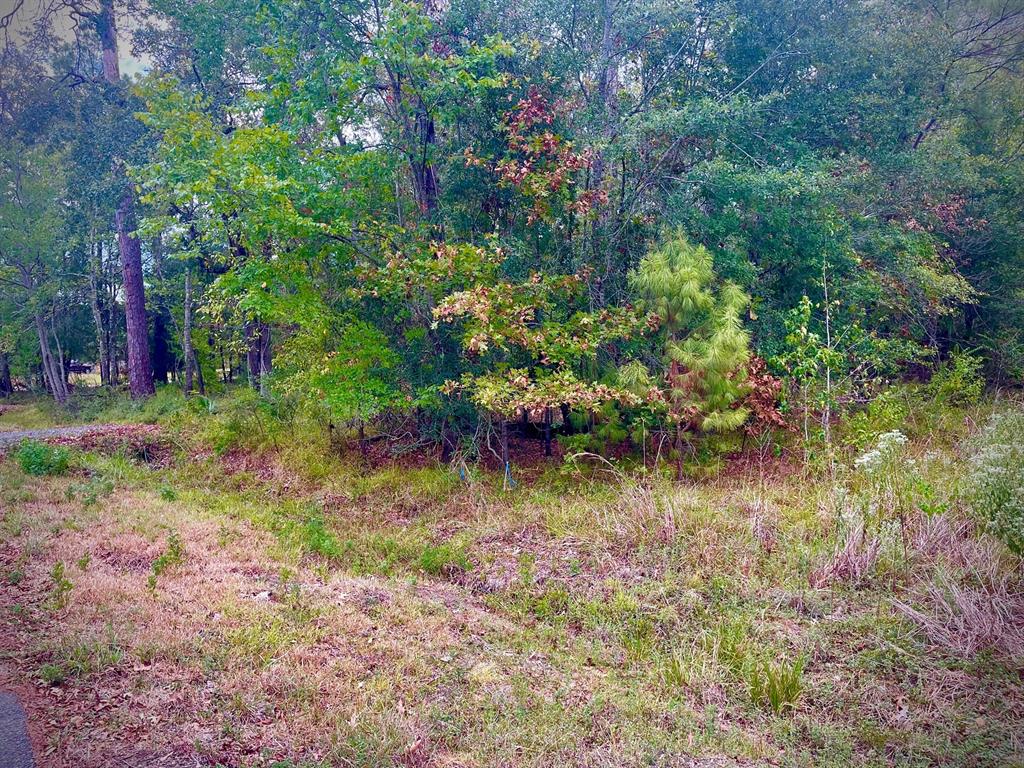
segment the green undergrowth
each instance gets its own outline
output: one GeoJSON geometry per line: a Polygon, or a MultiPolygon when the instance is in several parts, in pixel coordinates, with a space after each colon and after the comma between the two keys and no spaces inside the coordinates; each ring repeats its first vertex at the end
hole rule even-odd
{"type": "MultiPolygon", "coordinates": [[[[590,744],[614,742],[649,765],[680,754],[751,764],[816,765],[1014,765],[1013,734],[1020,729],[1020,657],[990,638],[970,653],[957,644],[970,611],[1013,597],[1020,584],[1019,559],[983,529],[986,519],[970,492],[975,455],[993,472],[1005,464],[1006,427],[986,439],[978,431],[992,414],[1017,407],[1005,401],[943,406],[947,415],[920,415],[917,395],[909,399],[914,418],[876,410],[838,430],[829,463],[798,472],[711,478],[680,483],[620,470],[599,474],[555,466],[507,492],[486,473],[461,474],[448,466],[366,468],[355,456],[338,456],[316,438],[284,444],[293,427],[243,428],[221,452],[204,442],[212,423],[231,426],[220,407],[177,415],[169,427],[184,446],[168,467],[154,468],[126,455],[76,454],[68,477],[32,477],[11,460],[0,465],[3,499],[10,505],[55,495],[75,502],[77,526],[86,525],[123,492],[135,493],[150,521],[121,520],[162,544],[149,573],[155,594],[184,567],[197,568],[183,522],[193,518],[217,522],[225,549],[248,529],[266,534],[268,564],[289,573],[266,605],[225,605],[223,625],[204,644],[203,668],[273,670],[290,652],[325,641],[330,606],[309,600],[299,583],[329,582],[334,575],[360,577],[385,596],[362,611],[372,625],[391,615],[400,630],[442,618],[453,639],[444,661],[421,660],[429,674],[383,667],[367,678],[381,709],[332,734],[339,761],[388,762],[405,744],[386,714],[401,676],[411,675],[422,703],[416,720],[431,743],[471,752],[480,764],[498,764],[509,747],[570,762],[590,744]],[[288,472],[228,471],[235,450],[260,452],[288,472]],[[446,603],[419,599],[417,589],[443,581],[446,603]],[[936,603],[954,587],[966,603],[936,603]],[[491,616],[495,625],[473,626],[473,614],[491,616]],[[890,701],[902,702],[898,721],[889,716],[890,701]],[[941,440],[930,437],[937,423],[950,431],[941,440]]],[[[38,675],[48,682],[82,677],[117,661],[115,655],[71,650],[51,653],[38,675]]],[[[19,538],[36,523],[21,511],[4,511],[3,535],[19,538]]],[[[73,608],[78,570],[69,562],[59,576],[72,584],[62,597],[73,608]]],[[[997,508],[1001,531],[1012,525],[1012,502],[997,508]]],[[[1004,498],[1001,484],[978,496],[1004,498]]],[[[992,627],[1012,634],[1012,621],[992,627]]]]}

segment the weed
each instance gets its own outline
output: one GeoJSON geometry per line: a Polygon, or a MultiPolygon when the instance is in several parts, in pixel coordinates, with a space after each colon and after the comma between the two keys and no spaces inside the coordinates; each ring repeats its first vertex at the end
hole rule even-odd
{"type": "Polygon", "coordinates": [[[113,453],[107,454],[94,453],[86,454],[83,458],[83,463],[94,476],[114,486],[124,486],[146,480],[149,476],[149,470],[144,466],[140,465],[122,448],[113,453]]]}
{"type": "Polygon", "coordinates": [[[791,661],[786,660],[762,662],[757,662],[750,665],[747,674],[748,690],[752,701],[755,705],[770,708],[777,716],[793,709],[797,700],[803,691],[803,673],[806,659],[802,655],[791,661]]]}
{"type": "Polygon", "coordinates": [[[731,618],[718,624],[705,641],[717,662],[730,672],[736,675],[741,674],[748,657],[748,636],[749,630],[747,622],[738,618],[731,618]]]}
{"type": "Polygon", "coordinates": [[[562,586],[547,586],[541,594],[533,603],[533,613],[540,620],[555,623],[566,618],[570,605],[570,599],[569,592],[562,586]]]}
{"type": "Polygon", "coordinates": [[[13,509],[5,510],[2,520],[2,526],[0,529],[7,535],[13,538],[19,537],[24,532],[26,525],[26,519],[24,514],[19,510],[13,509]]]}
{"type": "Polygon", "coordinates": [[[42,665],[38,671],[40,679],[46,684],[57,685],[72,677],[84,677],[117,665],[123,658],[124,652],[116,638],[112,628],[108,625],[105,634],[101,637],[84,639],[69,643],[63,642],[54,650],[52,660],[42,665]]]}
{"type": "Polygon", "coordinates": [[[161,500],[169,502],[174,502],[177,498],[177,493],[172,486],[164,484],[159,487],[158,494],[161,500]]]}
{"type": "Polygon", "coordinates": [[[683,653],[679,651],[675,651],[668,657],[663,670],[663,678],[666,684],[673,688],[683,688],[690,684],[690,676],[688,672],[688,665],[689,659],[685,657],[683,653]]]}
{"type": "Polygon", "coordinates": [[[634,662],[641,662],[649,658],[653,652],[656,644],[655,626],[653,621],[645,615],[639,614],[627,620],[621,632],[621,639],[629,659],[634,662]]]}
{"type": "Polygon", "coordinates": [[[184,561],[185,553],[184,547],[177,531],[172,530],[168,536],[167,549],[153,561],[150,575],[148,581],[148,586],[151,592],[155,592],[158,577],[170,568],[184,561]]]}
{"type": "Polygon", "coordinates": [[[304,551],[324,558],[328,560],[339,560],[342,555],[342,548],[336,537],[326,528],[322,515],[318,513],[313,513],[302,524],[299,530],[299,537],[301,546],[304,551]]]}
{"type": "Polygon", "coordinates": [[[61,665],[47,662],[41,665],[38,671],[39,677],[44,684],[53,686],[58,685],[66,680],[68,676],[66,671],[61,665]]]}
{"type": "Polygon", "coordinates": [[[662,679],[670,689],[679,689],[688,688],[694,690],[698,690],[715,678],[715,673],[711,666],[709,655],[696,645],[684,648],[678,648],[672,651],[665,660],[662,670],[662,679]]]}
{"type": "Polygon", "coordinates": [[[85,507],[90,507],[96,504],[101,496],[109,495],[114,489],[114,484],[107,478],[98,475],[94,475],[82,483],[73,483],[67,487],[66,496],[68,500],[79,498],[85,507]]]}
{"type": "Polygon", "coordinates": [[[23,440],[15,453],[15,458],[23,471],[27,474],[35,476],[60,475],[64,474],[68,469],[70,461],[70,453],[68,449],[60,446],[50,446],[44,443],[32,440],[23,440]]]}
{"type": "Polygon", "coordinates": [[[63,561],[56,561],[51,571],[52,588],[49,603],[52,610],[57,611],[61,610],[67,606],[73,585],[71,581],[67,578],[65,565],[63,561]]]}
{"type": "Polygon", "coordinates": [[[1024,657],[1024,626],[1019,619],[1024,613],[1024,600],[1012,585],[1002,580],[984,587],[971,587],[952,582],[947,576],[939,574],[932,583],[915,595],[917,603],[926,607],[922,610],[902,600],[894,600],[893,604],[898,611],[917,625],[932,644],[969,659],[986,650],[996,650],[1011,658],[1024,657]]]}
{"type": "Polygon", "coordinates": [[[91,556],[89,552],[85,552],[76,562],[76,566],[80,571],[85,572],[88,568],[91,561],[91,556]]]}
{"type": "Polygon", "coordinates": [[[319,635],[320,630],[310,620],[316,616],[308,610],[297,611],[287,608],[279,613],[259,614],[253,617],[244,617],[240,624],[227,632],[227,638],[230,654],[247,662],[258,668],[265,667],[290,648],[302,642],[315,640],[319,635]]]}

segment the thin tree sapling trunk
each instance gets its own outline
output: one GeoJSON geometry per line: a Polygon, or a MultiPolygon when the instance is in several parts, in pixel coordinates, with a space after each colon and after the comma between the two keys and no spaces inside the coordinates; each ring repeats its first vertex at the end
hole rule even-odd
{"type": "Polygon", "coordinates": [[[89,280],[91,309],[96,332],[98,361],[100,373],[100,381],[102,386],[108,386],[110,382],[110,365],[107,328],[104,320],[100,289],[103,271],[102,266],[102,242],[96,241],[90,251],[90,263],[89,280]]]}
{"type": "Polygon", "coordinates": [[[64,405],[68,396],[62,373],[58,371],[48,340],[48,335],[45,321],[41,312],[37,310],[34,317],[38,340],[40,345],[44,383],[49,389],[56,402],[64,405]]]}
{"type": "Polygon", "coordinates": [[[182,342],[184,362],[184,391],[186,396],[190,395],[193,389],[193,368],[194,364],[192,340],[192,306],[191,269],[186,269],[184,280],[184,297],[182,342]]]}

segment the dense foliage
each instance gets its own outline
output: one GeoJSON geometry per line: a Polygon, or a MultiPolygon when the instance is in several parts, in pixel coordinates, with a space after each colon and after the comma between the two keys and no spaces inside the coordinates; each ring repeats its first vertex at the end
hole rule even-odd
{"type": "Polygon", "coordinates": [[[829,437],[832,424],[899,378],[927,378],[940,369],[951,398],[978,398],[955,382],[982,369],[991,384],[1019,384],[1024,373],[1024,124],[1024,9],[974,0],[861,2],[763,1],[537,0],[341,0],[152,0],[145,22],[117,40],[112,2],[75,1],[75,40],[51,34],[62,18],[50,8],[25,35],[8,34],[0,83],[0,282],[0,388],[47,387],[58,401],[69,399],[71,360],[96,362],[103,386],[130,378],[133,395],[145,395],[132,308],[143,287],[132,271],[131,246],[141,247],[152,376],[203,392],[245,377],[264,399],[283,398],[366,441],[382,435],[471,457],[491,450],[508,467],[510,431],[590,452],[675,455],[681,472],[686,458],[793,423],[806,441],[829,437]],[[127,79],[109,65],[119,46],[143,58],[145,73],[127,79]]]}

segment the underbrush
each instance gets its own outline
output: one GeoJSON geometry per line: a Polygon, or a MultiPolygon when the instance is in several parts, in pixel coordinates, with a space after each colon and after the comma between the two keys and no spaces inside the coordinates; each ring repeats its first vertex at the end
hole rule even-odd
{"type": "MultiPolygon", "coordinates": [[[[789,473],[764,468],[680,482],[615,465],[593,472],[555,466],[510,489],[484,471],[461,474],[450,466],[374,467],[335,452],[307,415],[261,408],[246,393],[210,403],[195,398],[164,421],[186,447],[170,467],[156,469],[126,454],[76,456],[73,477],[31,477],[10,461],[0,467],[5,496],[18,510],[4,513],[2,534],[32,553],[7,568],[11,591],[42,578],[49,617],[96,621],[88,581],[110,553],[101,545],[86,573],[78,535],[98,521],[145,537],[147,554],[127,576],[140,594],[129,598],[139,615],[179,598],[212,557],[215,576],[253,573],[251,587],[212,597],[197,649],[181,663],[227,690],[240,714],[229,726],[257,741],[245,718],[257,712],[285,719],[313,743],[389,764],[411,743],[444,744],[482,764],[496,764],[513,749],[570,763],[589,744],[614,744],[648,765],[675,753],[752,763],[855,765],[908,764],[922,754],[939,764],[1013,764],[1024,658],[1024,584],[1020,560],[990,520],[1012,520],[1015,472],[1016,404],[990,401],[929,407],[916,394],[863,418],[862,431],[837,431],[830,464],[789,473]],[[34,566],[46,538],[60,536],[64,552],[34,566]],[[25,513],[55,499],[67,521],[25,513]],[[927,425],[948,424],[951,433],[936,437],[927,425]],[[219,457],[204,441],[224,437],[219,457]],[[331,680],[347,674],[342,692],[331,691],[331,680]]],[[[50,643],[37,676],[71,686],[95,672],[122,666],[114,651],[63,649],[50,643]]],[[[156,649],[162,664],[180,657],[156,649]]],[[[137,646],[119,636],[110,648],[137,646]]]]}
{"type": "Polygon", "coordinates": [[[1013,410],[994,415],[974,442],[967,494],[972,507],[989,531],[999,538],[1016,554],[1024,555],[1024,411],[1013,410]]]}
{"type": "Polygon", "coordinates": [[[72,419],[87,423],[131,423],[154,424],[165,421],[180,412],[187,402],[179,387],[172,385],[158,385],[153,396],[139,400],[130,399],[123,391],[104,388],[80,388],[75,390],[64,409],[72,419]]]}
{"type": "Polygon", "coordinates": [[[24,473],[35,476],[62,475],[68,471],[71,455],[68,449],[58,446],[51,446],[41,442],[30,440],[23,440],[13,455],[24,473]]]}

